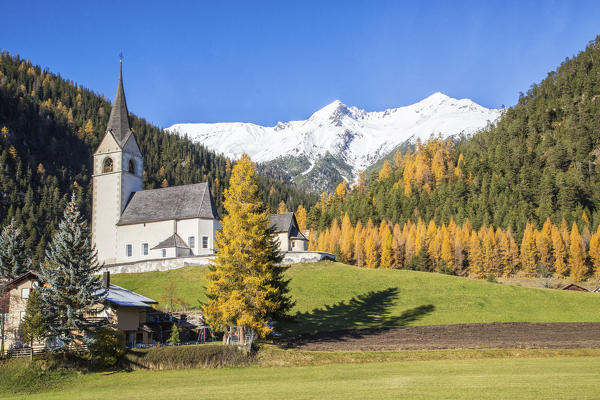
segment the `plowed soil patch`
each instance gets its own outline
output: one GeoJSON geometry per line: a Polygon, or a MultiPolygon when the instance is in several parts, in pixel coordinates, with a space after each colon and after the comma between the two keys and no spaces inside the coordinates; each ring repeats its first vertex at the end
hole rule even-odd
{"type": "Polygon", "coordinates": [[[339,351],[418,350],[490,348],[600,348],[600,323],[491,323],[489,324],[468,324],[425,326],[416,326],[376,329],[352,330],[306,334],[298,337],[281,339],[280,344],[285,347],[306,350],[339,351]]]}

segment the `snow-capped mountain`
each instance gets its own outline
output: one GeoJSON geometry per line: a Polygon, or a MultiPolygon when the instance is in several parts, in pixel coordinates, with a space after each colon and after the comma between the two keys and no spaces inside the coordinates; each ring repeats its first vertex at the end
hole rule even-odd
{"type": "Polygon", "coordinates": [[[187,135],[193,140],[201,143],[210,149],[237,160],[245,152],[255,161],[260,163],[273,162],[279,166],[284,159],[286,165],[291,160],[297,160],[291,174],[293,179],[300,174],[305,175],[311,172],[317,164],[322,166],[324,157],[331,157],[343,165],[335,167],[345,179],[351,179],[356,173],[367,168],[402,144],[419,138],[424,141],[432,135],[446,137],[462,133],[471,134],[496,121],[501,114],[501,110],[485,108],[468,99],[455,99],[438,92],[415,104],[378,112],[370,112],[354,107],[349,107],[337,100],[317,111],[306,120],[300,121],[279,122],[274,127],[265,127],[250,123],[192,123],[176,124],[167,129],[182,135],[187,135]]]}

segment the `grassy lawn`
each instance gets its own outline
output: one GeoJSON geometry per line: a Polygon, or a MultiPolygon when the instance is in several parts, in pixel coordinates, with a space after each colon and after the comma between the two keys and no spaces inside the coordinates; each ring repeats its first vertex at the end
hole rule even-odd
{"type": "MultiPolygon", "coordinates": [[[[319,398],[336,399],[363,399],[367,398],[388,399],[406,398],[417,399],[484,399],[597,398],[597,382],[600,377],[600,357],[578,357],[574,358],[518,358],[406,361],[359,364],[341,364],[293,367],[238,368],[124,372],[91,374],[78,377],[69,384],[56,391],[21,397],[29,399],[104,399],[116,398],[139,399],[191,398],[224,399],[238,398],[251,399],[315,399],[319,398]]],[[[20,398],[14,395],[6,398],[20,398]]]]}
{"type": "MultiPolygon", "coordinates": [[[[513,322],[600,322],[600,294],[543,289],[538,289],[493,283],[446,275],[402,270],[369,270],[332,262],[293,265],[286,273],[291,280],[291,292],[296,305],[292,311],[298,322],[285,326],[296,332],[310,332],[328,330],[385,326],[454,324],[463,323],[513,322]]],[[[136,274],[119,274],[112,277],[114,283],[161,301],[161,294],[169,283],[176,284],[176,294],[193,307],[206,300],[204,291],[206,267],[186,267],[177,270],[136,274]]]]}

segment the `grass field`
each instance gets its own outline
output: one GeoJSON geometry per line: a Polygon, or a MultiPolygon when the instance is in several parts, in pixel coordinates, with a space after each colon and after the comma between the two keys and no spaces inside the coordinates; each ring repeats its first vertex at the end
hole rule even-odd
{"type": "Polygon", "coordinates": [[[90,374],[78,377],[55,391],[20,397],[12,395],[4,398],[51,399],[105,399],[116,398],[139,399],[191,398],[222,399],[240,398],[249,399],[315,399],[319,398],[336,399],[363,399],[367,398],[386,399],[408,398],[415,399],[482,399],[597,398],[597,382],[600,377],[600,357],[569,357],[565,358],[519,358],[407,361],[358,364],[337,364],[320,366],[206,369],[202,370],[143,371],[90,374]]]}
{"type": "MultiPolygon", "coordinates": [[[[310,332],[339,329],[387,326],[501,322],[600,322],[600,294],[527,288],[439,274],[400,270],[369,270],[332,262],[293,265],[285,274],[291,279],[291,294],[296,303],[292,312],[297,321],[284,327],[297,332],[310,332]]],[[[206,267],[187,267],[171,271],[113,275],[112,282],[162,302],[161,295],[169,283],[175,284],[177,296],[182,298],[189,305],[197,307],[206,297],[204,292],[206,267]]]]}

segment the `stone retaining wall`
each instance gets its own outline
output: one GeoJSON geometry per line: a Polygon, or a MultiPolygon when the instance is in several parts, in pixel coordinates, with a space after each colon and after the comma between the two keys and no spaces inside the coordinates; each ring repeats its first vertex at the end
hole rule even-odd
{"type": "MultiPolygon", "coordinates": [[[[207,256],[195,256],[171,258],[164,258],[126,263],[113,264],[105,265],[102,270],[110,272],[111,274],[124,273],[140,273],[154,271],[164,271],[176,269],[187,266],[203,266],[208,265],[210,260],[214,258],[214,254],[207,256]]],[[[291,264],[316,262],[324,260],[335,260],[335,256],[329,253],[314,251],[299,251],[295,252],[285,252],[283,260],[281,264],[287,265],[291,264]]]]}

